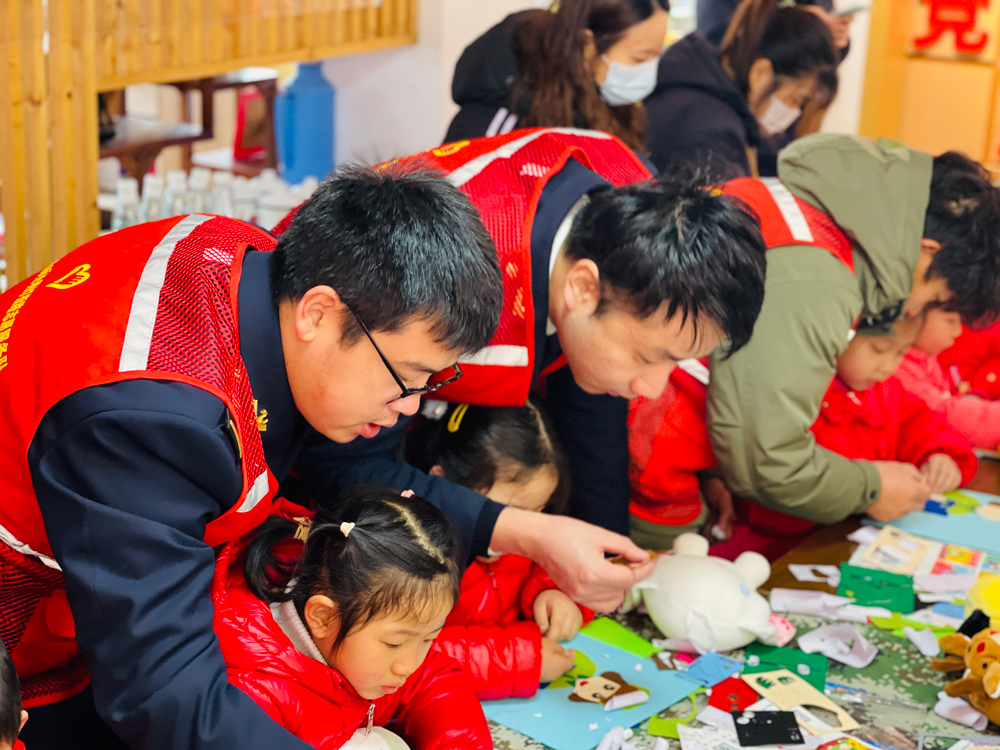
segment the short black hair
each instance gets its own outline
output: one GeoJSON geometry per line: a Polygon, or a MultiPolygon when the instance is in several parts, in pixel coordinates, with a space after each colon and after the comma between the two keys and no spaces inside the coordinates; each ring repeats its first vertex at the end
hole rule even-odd
{"type": "Polygon", "coordinates": [[[957,152],[947,152],[934,158],[929,202],[926,215],[923,236],[940,243],[941,249],[934,255],[927,272],[927,278],[945,278],[952,293],[946,308],[960,314],[967,325],[984,325],[996,320],[1000,311],[1000,191],[992,186],[988,172],[974,161],[957,152]]]}
{"type": "Polygon", "coordinates": [[[347,488],[330,508],[321,507],[312,518],[305,541],[297,557],[289,560],[287,554],[278,554],[277,548],[291,539],[296,532],[297,522],[273,515],[257,531],[246,552],[244,568],[248,587],[257,597],[268,602],[292,601],[301,618],[308,598],[318,594],[330,597],[336,604],[341,627],[333,646],[337,649],[348,635],[374,620],[395,613],[421,614],[427,605],[443,597],[457,601],[461,575],[457,558],[458,546],[454,530],[441,511],[419,496],[402,496],[399,490],[373,485],[356,485],[347,488]],[[346,536],[341,529],[344,522],[354,524],[346,536]]]}
{"type": "Polygon", "coordinates": [[[12,660],[2,640],[0,640],[0,742],[13,745],[20,732],[21,726],[22,702],[17,672],[12,660]]]}
{"type": "MultiPolygon", "coordinates": [[[[482,348],[491,340],[499,321],[503,291],[495,246],[470,200],[438,173],[418,166],[391,163],[373,168],[350,166],[339,168],[298,211],[275,247],[271,273],[271,285],[274,304],[297,300],[316,285],[332,286],[370,330],[395,331],[414,317],[435,321],[434,334],[452,348],[469,354],[482,348]]],[[[353,315],[344,316],[343,342],[349,346],[363,335],[353,315]]]]}
{"type": "Polygon", "coordinates": [[[568,501],[570,484],[568,464],[548,417],[533,396],[529,398],[523,407],[490,407],[465,404],[451,404],[441,419],[433,420],[420,417],[411,427],[406,439],[406,458],[409,463],[427,473],[435,465],[440,465],[447,480],[485,494],[497,481],[525,482],[542,466],[552,466],[558,475],[557,486],[543,510],[556,514],[564,511],[568,501]]]}
{"type": "Polygon", "coordinates": [[[697,336],[699,322],[706,319],[719,326],[729,341],[729,353],[740,349],[750,338],[764,298],[765,246],[757,218],[741,203],[707,186],[703,171],[683,167],[663,173],[653,182],[616,188],[602,187],[590,192],[590,202],[576,215],[565,254],[570,260],[589,259],[597,264],[603,286],[598,315],[607,304],[620,305],[639,318],[647,318],[666,304],[667,319],[679,311],[694,323],[697,336]]]}

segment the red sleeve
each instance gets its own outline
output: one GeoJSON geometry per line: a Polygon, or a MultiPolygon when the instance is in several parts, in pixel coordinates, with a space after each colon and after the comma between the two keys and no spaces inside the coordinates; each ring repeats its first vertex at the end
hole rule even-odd
{"type": "Polygon", "coordinates": [[[975,331],[963,325],[963,331],[952,347],[938,355],[938,359],[946,371],[953,365],[957,366],[962,380],[966,382],[972,382],[977,372],[988,359],[1000,356],[1000,324],[995,324],[987,329],[975,331]]]}
{"type": "Polygon", "coordinates": [[[432,649],[422,665],[416,680],[407,681],[394,722],[397,730],[414,750],[492,750],[493,744],[487,723],[471,682],[459,664],[445,654],[432,649]]]}
{"type": "MultiPolygon", "coordinates": [[[[521,591],[520,600],[521,615],[524,619],[534,621],[534,616],[533,608],[535,600],[540,593],[547,590],[558,588],[556,584],[538,564],[534,563],[528,578],[521,591]]],[[[594,611],[577,604],[583,616],[583,621],[585,625],[593,620],[595,615],[594,611]]]]}
{"type": "Polygon", "coordinates": [[[541,637],[539,627],[532,621],[523,621],[508,625],[454,625],[446,626],[436,640],[434,648],[463,666],[473,684],[473,689],[480,699],[489,700],[516,697],[531,697],[538,691],[541,665],[541,637]]]}
{"type": "Polygon", "coordinates": [[[943,453],[953,458],[957,463],[962,474],[962,484],[969,482],[977,469],[977,459],[968,440],[950,426],[940,414],[934,411],[918,396],[905,391],[901,386],[897,389],[900,414],[899,452],[896,459],[911,463],[919,467],[934,453],[943,453]]]}

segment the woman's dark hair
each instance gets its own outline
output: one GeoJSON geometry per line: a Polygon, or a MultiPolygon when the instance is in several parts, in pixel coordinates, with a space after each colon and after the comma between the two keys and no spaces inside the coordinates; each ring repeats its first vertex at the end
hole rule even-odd
{"type": "Polygon", "coordinates": [[[967,325],[978,326],[992,323],[1000,314],[1000,191],[991,184],[989,172],[963,154],[948,152],[934,158],[929,202],[926,214],[923,236],[941,243],[941,249],[934,255],[927,272],[928,277],[945,278],[953,295],[945,307],[960,314],[967,325]]]}
{"type": "Polygon", "coordinates": [[[602,186],[590,192],[590,202],[575,216],[565,254],[571,260],[590,259],[597,265],[602,285],[598,314],[615,307],[643,320],[665,307],[667,320],[679,311],[685,321],[691,319],[697,338],[702,321],[714,323],[728,339],[729,354],[739,349],[749,341],[764,298],[765,246],[757,217],[742,204],[709,187],[704,174],[682,167],[661,174],[656,182],[615,188],[602,186]]]}
{"type": "Polygon", "coordinates": [[[816,14],[797,6],[779,7],[778,0],[742,0],[736,9],[721,43],[719,57],[723,67],[746,97],[749,91],[749,77],[751,66],[760,58],[767,58],[773,66],[775,78],[796,78],[808,75],[826,76],[832,73],[835,77],[839,56],[828,27],[816,14]]]}
{"type": "Polygon", "coordinates": [[[12,746],[20,733],[21,725],[22,701],[16,669],[4,643],[0,639],[0,741],[12,746]]]}
{"type": "Polygon", "coordinates": [[[548,513],[564,512],[569,493],[569,475],[567,462],[548,418],[532,398],[522,407],[487,407],[453,403],[441,419],[425,421],[412,430],[407,439],[407,461],[426,472],[436,465],[440,465],[447,480],[481,492],[487,492],[496,481],[525,482],[539,469],[545,466],[554,466],[558,478],[557,487],[544,508],[548,513]]]}
{"type": "Polygon", "coordinates": [[[603,54],[623,36],[629,28],[647,19],[658,9],[669,10],[669,0],[561,0],[555,12],[543,11],[533,15],[520,29],[517,36],[519,83],[513,94],[513,111],[527,110],[521,121],[522,126],[583,127],[611,133],[636,150],[644,150],[644,117],[642,108],[634,105],[611,107],[604,102],[591,72],[584,59],[585,44],[584,31],[591,30],[598,55],[603,54]]]}
{"type": "MultiPolygon", "coordinates": [[[[415,316],[433,321],[433,333],[451,348],[470,353],[485,347],[494,334],[502,307],[503,291],[495,246],[478,212],[465,195],[438,173],[422,168],[420,163],[390,163],[373,168],[354,166],[340,167],[297,212],[273,251],[271,266],[271,288],[275,308],[283,301],[296,301],[315,286],[330,285],[372,331],[395,331],[415,316]]],[[[342,339],[348,346],[364,336],[355,316],[345,312],[342,339]]]]}
{"type": "Polygon", "coordinates": [[[290,560],[275,552],[277,547],[293,538],[299,523],[275,515],[262,524],[246,552],[245,573],[249,589],[266,602],[292,601],[301,618],[306,603],[314,594],[327,596],[335,602],[341,627],[334,645],[335,650],[350,633],[383,616],[396,613],[420,615],[428,604],[448,596],[452,602],[457,598],[460,578],[456,541],[452,527],[440,511],[420,496],[403,497],[398,490],[372,485],[356,485],[345,489],[332,509],[321,508],[311,520],[307,537],[297,557],[290,560]],[[346,536],[341,528],[343,523],[355,524],[346,536]]]}

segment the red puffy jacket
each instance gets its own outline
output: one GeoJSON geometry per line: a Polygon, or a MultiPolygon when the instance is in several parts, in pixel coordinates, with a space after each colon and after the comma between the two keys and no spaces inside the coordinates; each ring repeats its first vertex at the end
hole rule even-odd
{"type": "MultiPolygon", "coordinates": [[[[273,619],[268,603],[257,598],[247,587],[242,568],[242,553],[249,536],[226,546],[218,558],[212,584],[212,594],[215,611],[214,627],[226,662],[229,681],[251,696],[273,719],[301,739],[323,750],[339,749],[367,719],[370,701],[361,697],[337,671],[299,652],[273,619]]],[[[393,721],[393,728],[416,750],[464,750],[494,747],[482,709],[461,666],[442,653],[432,650],[421,666],[397,692],[374,701],[374,723],[383,726],[393,721]]],[[[285,517],[310,516],[308,510],[281,500],[277,506],[285,517]]]]}
{"type": "Polygon", "coordinates": [[[952,382],[953,390],[962,393],[970,392],[976,395],[993,400],[1000,399],[1000,321],[988,328],[981,330],[973,330],[963,325],[963,332],[951,347],[938,355],[938,361],[949,375],[953,372],[957,373],[961,384],[952,382]]]}
{"type": "MultiPolygon", "coordinates": [[[[491,563],[473,562],[463,576],[459,598],[434,646],[463,665],[475,684],[478,697],[483,700],[533,696],[539,688],[541,661],[541,632],[533,617],[533,602],[542,591],[558,588],[541,567],[524,557],[508,554],[491,563]]],[[[586,622],[593,618],[593,612],[581,607],[586,622]]]]}

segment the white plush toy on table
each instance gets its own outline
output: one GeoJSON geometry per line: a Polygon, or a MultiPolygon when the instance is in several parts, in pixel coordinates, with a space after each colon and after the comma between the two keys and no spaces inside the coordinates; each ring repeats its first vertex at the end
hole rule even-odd
{"type": "Polygon", "coordinates": [[[668,639],[690,642],[696,652],[725,651],[743,647],[756,639],[773,646],[784,640],[779,632],[783,619],[773,615],[767,602],[756,590],[770,576],[770,566],[766,558],[755,552],[744,552],[733,562],[720,558],[708,556],[708,541],[700,535],[685,532],[674,541],[673,554],[659,555],[652,574],[637,585],[652,621],[668,639]]]}

